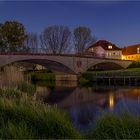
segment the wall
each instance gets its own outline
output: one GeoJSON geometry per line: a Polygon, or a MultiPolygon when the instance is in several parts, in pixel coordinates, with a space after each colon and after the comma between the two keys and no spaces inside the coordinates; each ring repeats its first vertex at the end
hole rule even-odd
{"type": "Polygon", "coordinates": [[[93,47],[89,49],[89,52],[94,53],[95,53],[96,56],[101,57],[105,57],[105,50],[100,46],[95,46],[97,47],[93,47]]]}
{"type": "Polygon", "coordinates": [[[122,51],[120,50],[109,50],[111,51],[106,51],[106,53],[105,57],[107,58],[118,59],[122,59],[122,51]]]}
{"type": "Polygon", "coordinates": [[[140,54],[135,54],[131,55],[123,55],[122,58],[124,60],[134,60],[135,61],[140,60],[140,54]]]}
{"type": "Polygon", "coordinates": [[[122,50],[105,50],[100,46],[95,46],[97,47],[90,48],[88,51],[94,54],[95,56],[105,58],[117,59],[121,59],[122,57],[122,50]]]}

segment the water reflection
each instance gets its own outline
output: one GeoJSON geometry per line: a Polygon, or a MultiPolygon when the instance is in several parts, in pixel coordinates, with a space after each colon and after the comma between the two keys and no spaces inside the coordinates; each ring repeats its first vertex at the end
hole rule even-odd
{"type": "Polygon", "coordinates": [[[110,93],[109,96],[109,106],[110,110],[113,110],[114,108],[114,97],[113,93],[110,93]]]}
{"type": "Polygon", "coordinates": [[[77,87],[78,84],[77,81],[55,81],[55,85],[58,87],[77,87]]]}
{"type": "Polygon", "coordinates": [[[87,87],[65,88],[57,87],[53,90],[47,91],[46,97],[43,97],[43,101],[50,104],[57,104],[57,106],[63,110],[66,110],[70,116],[74,124],[79,130],[84,131],[88,130],[91,127],[95,125],[97,119],[102,116],[103,112],[114,112],[120,114],[126,112],[132,113],[132,114],[136,115],[140,115],[140,88],[138,87],[100,87],[96,86],[96,87],[87,87]]]}

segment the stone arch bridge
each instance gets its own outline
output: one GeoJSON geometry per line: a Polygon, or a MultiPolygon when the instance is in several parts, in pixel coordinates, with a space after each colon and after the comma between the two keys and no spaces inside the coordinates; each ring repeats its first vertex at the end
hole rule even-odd
{"type": "Polygon", "coordinates": [[[69,55],[63,55],[45,54],[22,54],[14,53],[2,54],[1,52],[0,57],[0,67],[17,62],[26,62],[38,64],[42,65],[51,70],[54,72],[61,72],[67,74],[67,73],[72,74],[77,74],[86,72],[88,69],[99,64],[105,64],[110,63],[115,64],[115,65],[120,67],[121,68],[126,68],[133,62],[131,61],[119,60],[115,59],[97,58],[89,56],[72,55],[68,54],[69,55]]]}

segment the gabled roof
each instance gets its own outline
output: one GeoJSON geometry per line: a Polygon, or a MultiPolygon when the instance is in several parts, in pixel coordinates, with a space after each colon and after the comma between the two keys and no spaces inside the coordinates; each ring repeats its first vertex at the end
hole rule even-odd
{"type": "Polygon", "coordinates": [[[136,45],[127,46],[122,49],[122,54],[125,55],[137,54],[137,48],[140,48],[140,44],[136,44],[136,45]]]}
{"type": "Polygon", "coordinates": [[[98,41],[92,45],[87,49],[89,49],[93,47],[101,46],[104,50],[122,50],[122,49],[118,47],[114,44],[111,43],[111,42],[104,40],[100,40],[98,41]],[[109,49],[108,46],[112,46],[112,49],[109,49]]]}

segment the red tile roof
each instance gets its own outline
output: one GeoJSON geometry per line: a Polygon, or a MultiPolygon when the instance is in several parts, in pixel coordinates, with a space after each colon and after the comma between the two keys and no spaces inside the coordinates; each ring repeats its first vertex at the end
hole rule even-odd
{"type": "Polygon", "coordinates": [[[94,44],[89,47],[88,49],[89,49],[93,47],[100,46],[105,50],[122,50],[122,49],[118,47],[114,44],[111,43],[111,42],[104,40],[100,40],[98,41],[94,44]],[[111,45],[112,47],[112,49],[109,49],[108,46],[111,45]]]}
{"type": "Polygon", "coordinates": [[[137,54],[137,48],[140,48],[140,44],[135,44],[137,45],[128,46],[123,48],[122,51],[123,56],[124,55],[128,55],[137,54]]]}

